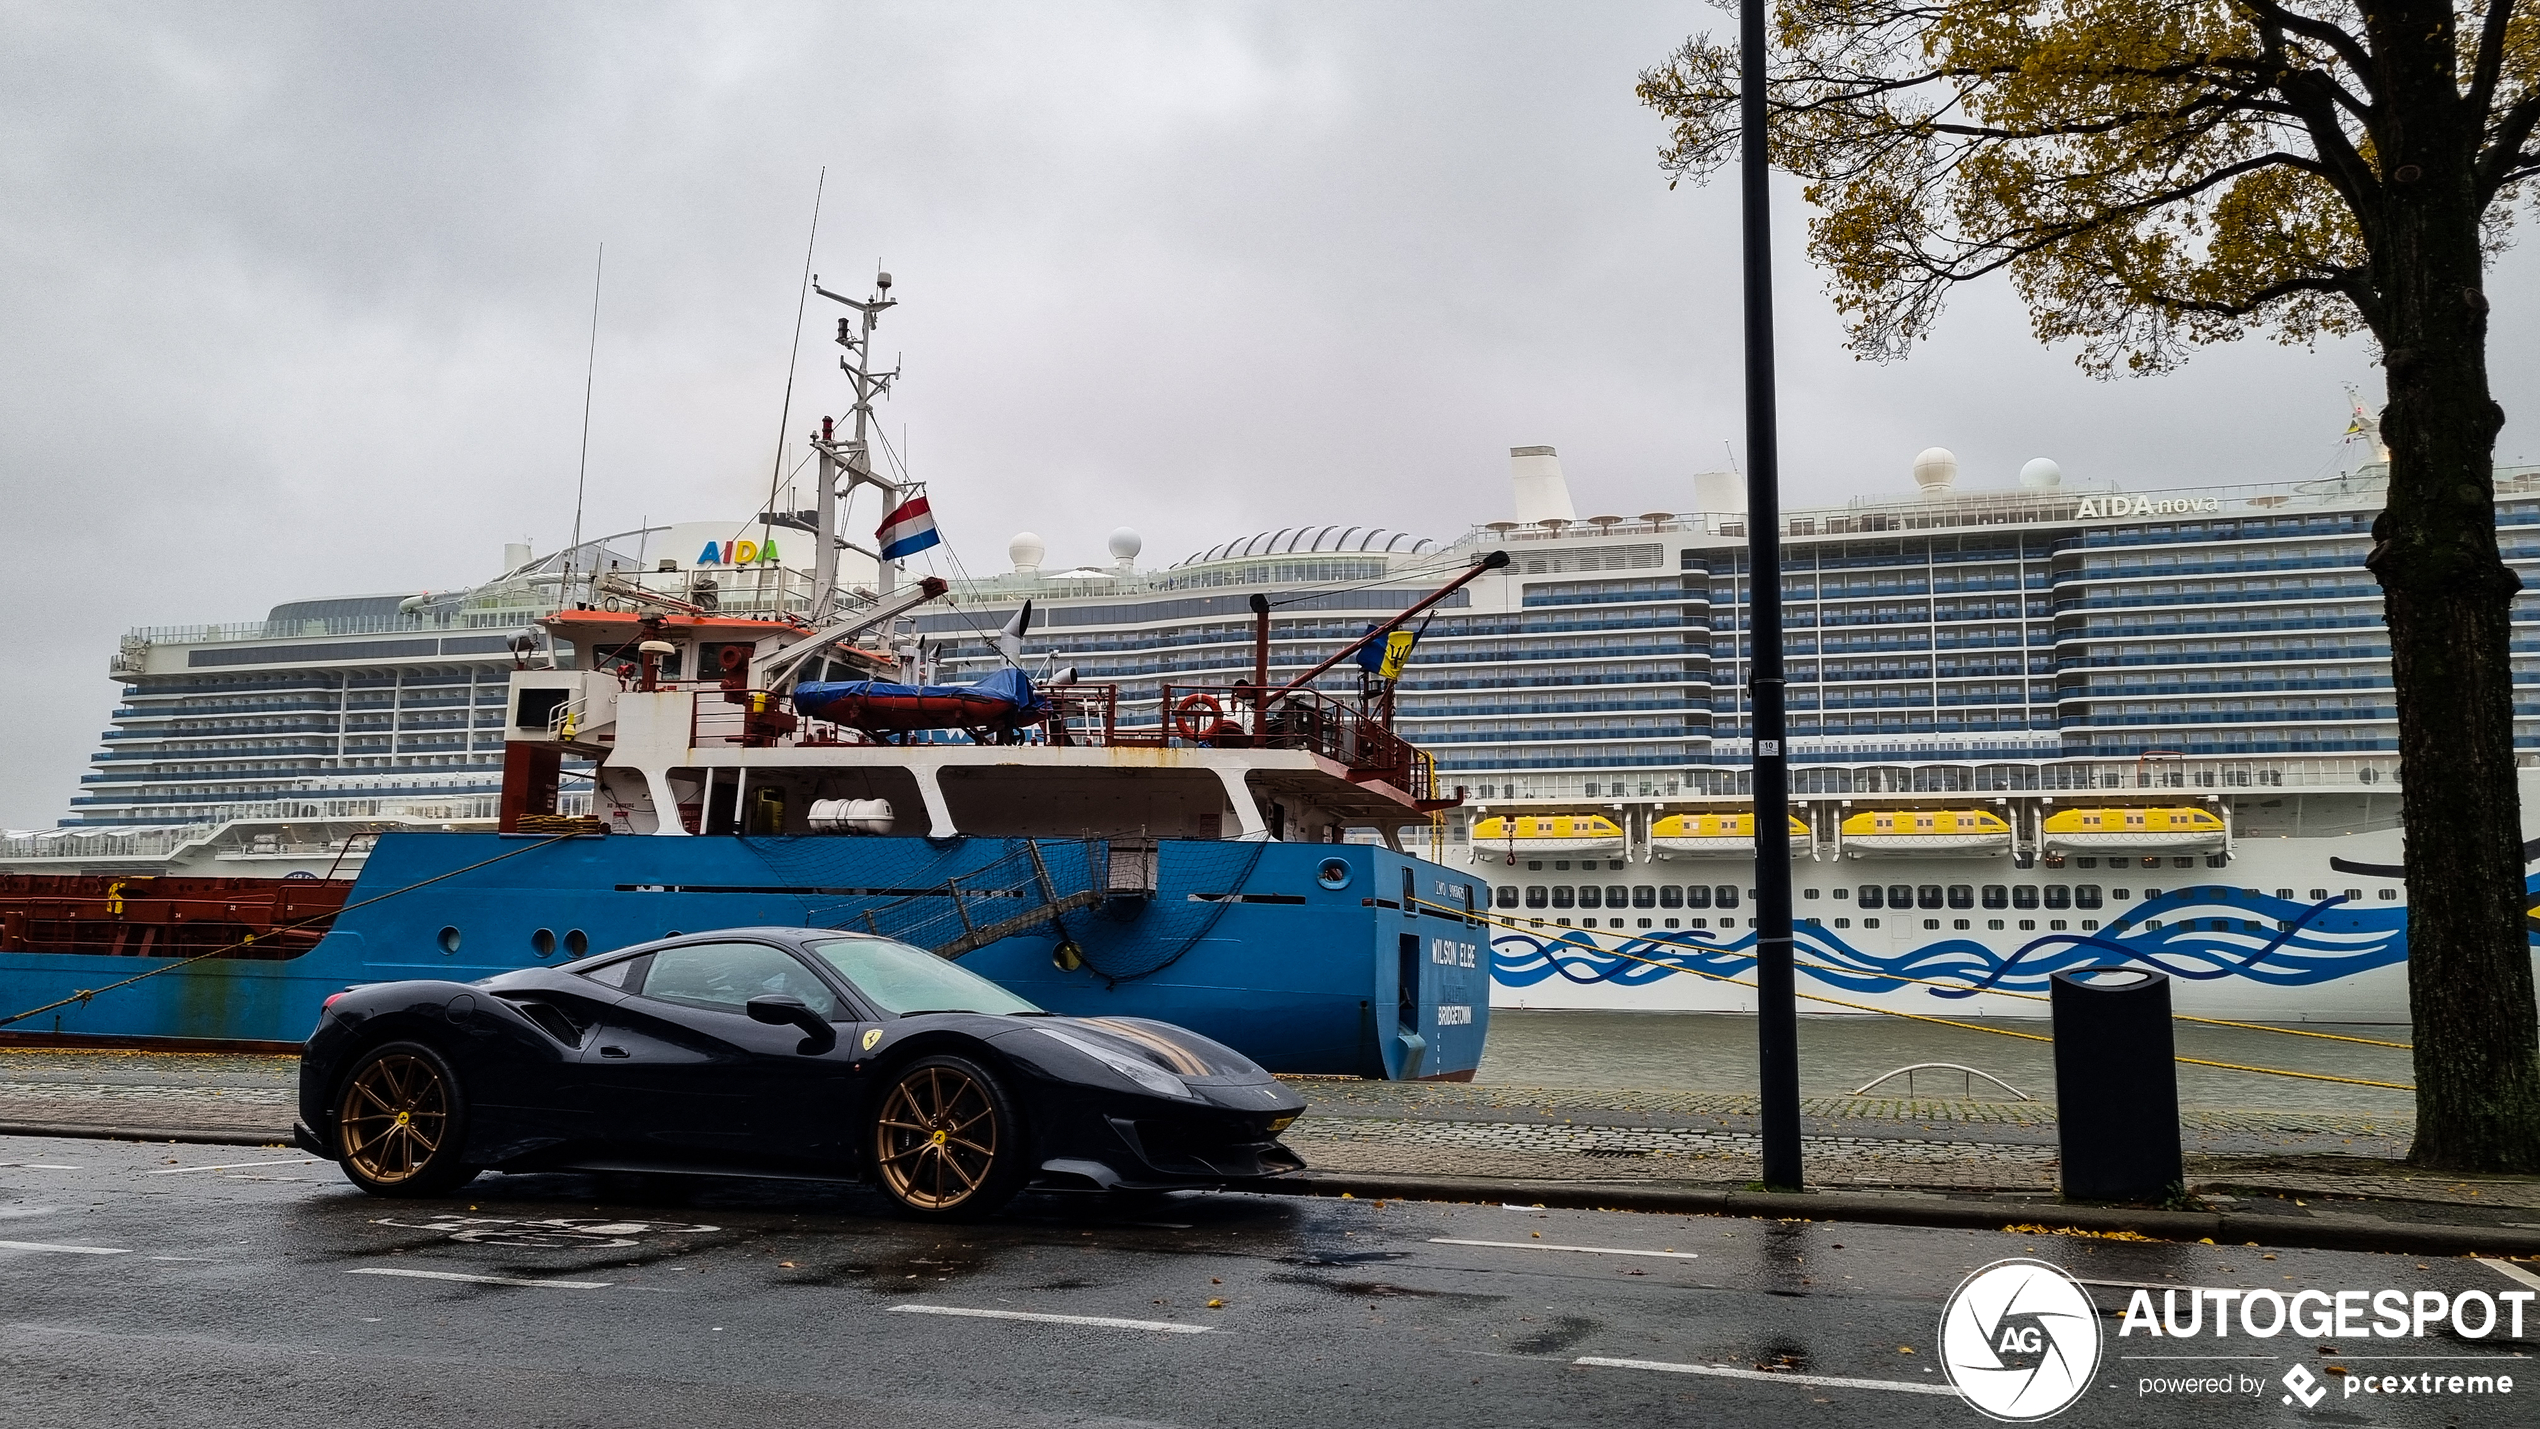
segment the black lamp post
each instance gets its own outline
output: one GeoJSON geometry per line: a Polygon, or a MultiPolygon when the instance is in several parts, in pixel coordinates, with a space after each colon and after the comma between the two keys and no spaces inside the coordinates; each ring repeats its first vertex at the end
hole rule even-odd
{"type": "Polygon", "coordinates": [[[1755,907],[1763,1181],[1767,1188],[1798,1190],[1803,1185],[1800,1149],[1791,873],[1787,834],[1789,796],[1782,621],[1778,455],[1770,260],[1769,166],[1766,140],[1767,18],[1764,0],[1743,0],[1741,14],[1741,133],[1749,570],[1749,702],[1751,712],[1753,836],[1757,875],[1755,907]]]}

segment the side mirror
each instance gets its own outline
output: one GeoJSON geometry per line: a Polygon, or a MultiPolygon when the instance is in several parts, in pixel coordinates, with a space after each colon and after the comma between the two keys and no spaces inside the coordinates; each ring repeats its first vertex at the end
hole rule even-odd
{"type": "Polygon", "coordinates": [[[748,1000],[745,1009],[749,1017],[756,1022],[775,1026],[790,1025],[801,1028],[806,1034],[797,1051],[804,1055],[819,1055],[836,1046],[837,1036],[834,1026],[798,998],[787,995],[762,995],[748,1000]]]}

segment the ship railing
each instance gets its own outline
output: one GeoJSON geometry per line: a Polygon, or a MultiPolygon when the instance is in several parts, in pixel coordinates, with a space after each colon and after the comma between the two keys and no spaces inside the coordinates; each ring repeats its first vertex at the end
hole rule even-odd
{"type": "Polygon", "coordinates": [[[587,694],[558,703],[551,711],[546,722],[546,733],[551,740],[564,741],[577,737],[581,729],[588,724],[589,702],[587,694]]]}
{"type": "MultiPolygon", "coordinates": [[[[1200,747],[1304,750],[1343,764],[1353,782],[1384,782],[1418,799],[1430,799],[1437,785],[1434,759],[1355,706],[1312,689],[1295,691],[1263,704],[1252,687],[1231,685],[1164,685],[1160,721],[1153,725],[1123,725],[1117,685],[1081,684],[1041,689],[1050,711],[1038,722],[992,738],[1010,742],[1070,746],[1200,747]]],[[[691,748],[853,743],[876,737],[794,714],[781,694],[698,683],[664,681],[659,687],[694,690],[691,748]]],[[[920,731],[927,741],[967,739],[963,731],[920,731]]],[[[551,736],[562,728],[562,708],[550,724],[551,736]]]]}
{"type": "Polygon", "coordinates": [[[1434,796],[1434,762],[1389,728],[1350,703],[1313,689],[1293,690],[1264,702],[1256,689],[1246,685],[1167,685],[1161,686],[1161,721],[1151,732],[1115,740],[1192,747],[1303,750],[1343,764],[1353,782],[1384,782],[1420,801],[1434,796]]]}
{"type": "Polygon", "coordinates": [[[1087,684],[1047,688],[1041,692],[1052,710],[1042,726],[1046,740],[1051,744],[1109,746],[1120,741],[1118,686],[1109,684],[1087,684]]]}

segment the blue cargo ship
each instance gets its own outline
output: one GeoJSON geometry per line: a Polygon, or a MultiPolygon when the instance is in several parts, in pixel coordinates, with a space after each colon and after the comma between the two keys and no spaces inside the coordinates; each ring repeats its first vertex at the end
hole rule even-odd
{"type": "MultiPolygon", "coordinates": [[[[1053,1011],[1157,1018],[1192,1028],[1283,1071],[1391,1078],[1468,1078],[1480,1057],[1490,1001],[1486,931],[1456,912],[1478,887],[1468,876],[1377,846],[1171,840],[1135,847],[1103,841],[982,838],[652,837],[413,833],[383,835],[324,936],[293,956],[213,956],[45,1013],[13,1030],[60,1037],[183,1039],[232,1044],[296,1044],[314,1024],[325,996],[363,982],[419,978],[468,980],[678,933],[749,924],[871,928],[930,947],[961,942],[964,921],[990,940],[959,952],[960,962],[1053,1011]]],[[[101,956],[99,952],[0,952],[0,986],[23,1008],[151,970],[157,958],[101,956]]],[[[50,945],[67,924],[128,926],[93,896],[30,929],[50,945]]],[[[126,881],[122,914],[145,916],[147,882],[126,881]]],[[[318,894],[315,880],[270,880],[270,887],[318,894]]]]}
{"type": "Polygon", "coordinates": [[[785,925],[869,930],[939,952],[1060,1013],[1152,1017],[1212,1036],[1277,1072],[1468,1080],[1480,1061],[1491,993],[1486,884],[1403,849],[1402,828],[1457,800],[1433,791],[1431,766],[1370,707],[1294,683],[1171,688],[1155,725],[1123,725],[1111,686],[1036,683],[1017,670],[968,688],[882,682],[888,656],[853,644],[856,635],[944,592],[932,579],[827,629],[624,602],[564,610],[546,621],[549,646],[512,675],[502,819],[497,833],[394,831],[380,835],[355,879],[0,879],[0,988],[22,1009],[9,1034],[289,1045],[305,1034],[326,995],[361,982],[429,977],[465,980],[714,927],[785,925]],[[592,813],[558,812],[563,766],[571,756],[591,762],[592,813]],[[814,660],[866,678],[795,683],[814,660]],[[816,717],[845,708],[859,724],[816,717]]]}
{"type": "Polygon", "coordinates": [[[866,444],[872,403],[897,377],[866,364],[876,320],[891,306],[888,274],[860,301],[815,289],[861,315],[839,323],[854,399],[848,431],[824,418],[805,461],[818,460],[817,508],[761,518],[811,533],[816,556],[806,608],[729,614],[707,581],[672,588],[623,566],[567,571],[562,607],[514,640],[498,832],[383,832],[353,879],[0,876],[0,1037],[163,1039],[285,1047],[308,1035],[325,996],[364,981],[477,978],[684,932],[766,925],[848,928],[888,935],[955,959],[1057,1013],[1154,1017],[1214,1037],[1275,1072],[1469,1080],[1480,1061],[1491,995],[1486,883],[1412,855],[1401,838],[1461,799],[1434,788],[1434,765],[1391,727],[1406,623],[1508,557],[1495,553],[1283,687],[1268,680],[1269,606],[1256,597],[1254,678],[1220,686],[1167,686],[1155,707],[1124,720],[1118,688],[1022,665],[1028,606],[998,639],[1006,667],[969,682],[940,684],[902,617],[948,593],[938,578],[899,588],[898,560],[937,541],[925,492],[875,474],[866,444]],[[841,589],[838,499],[868,484],[883,495],[876,591],[841,589]],[[1360,654],[1355,690],[1334,694],[1315,681],[1360,654]],[[564,811],[567,778],[589,780],[588,813],[564,811]]]}

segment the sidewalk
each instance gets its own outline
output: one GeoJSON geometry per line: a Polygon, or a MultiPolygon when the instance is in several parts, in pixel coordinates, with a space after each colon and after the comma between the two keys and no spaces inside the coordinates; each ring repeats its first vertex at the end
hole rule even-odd
{"type": "MultiPolygon", "coordinates": [[[[1760,1176],[1756,1099],[1750,1095],[1293,1078],[1309,1109],[1284,1138],[1313,1168],[1299,1189],[1332,1193],[1517,1200],[1895,1220],[1934,1224],[2091,1223],[2213,1234],[2221,1214],[2242,1240],[2261,1233],[2293,1243],[2372,1241],[2336,1227],[2359,1219],[2437,1254],[2471,1230],[2461,1248],[2529,1256],[2540,1249],[2540,1178],[2434,1176],[2403,1164],[2413,1127],[2405,1118],[2193,1110],[2182,1115],[2189,1193],[2209,1213],[2204,1222],[2063,1208],[2056,1199],[2057,1128],[2051,1103],[1835,1098],[1803,1101],[1804,1166],[1815,1201],[1751,1197],[1746,1188],[1760,1176]]],[[[295,1112],[297,1060],[286,1056],[0,1049],[0,1133],[213,1140],[258,1144],[285,1141],[295,1112]]]]}

